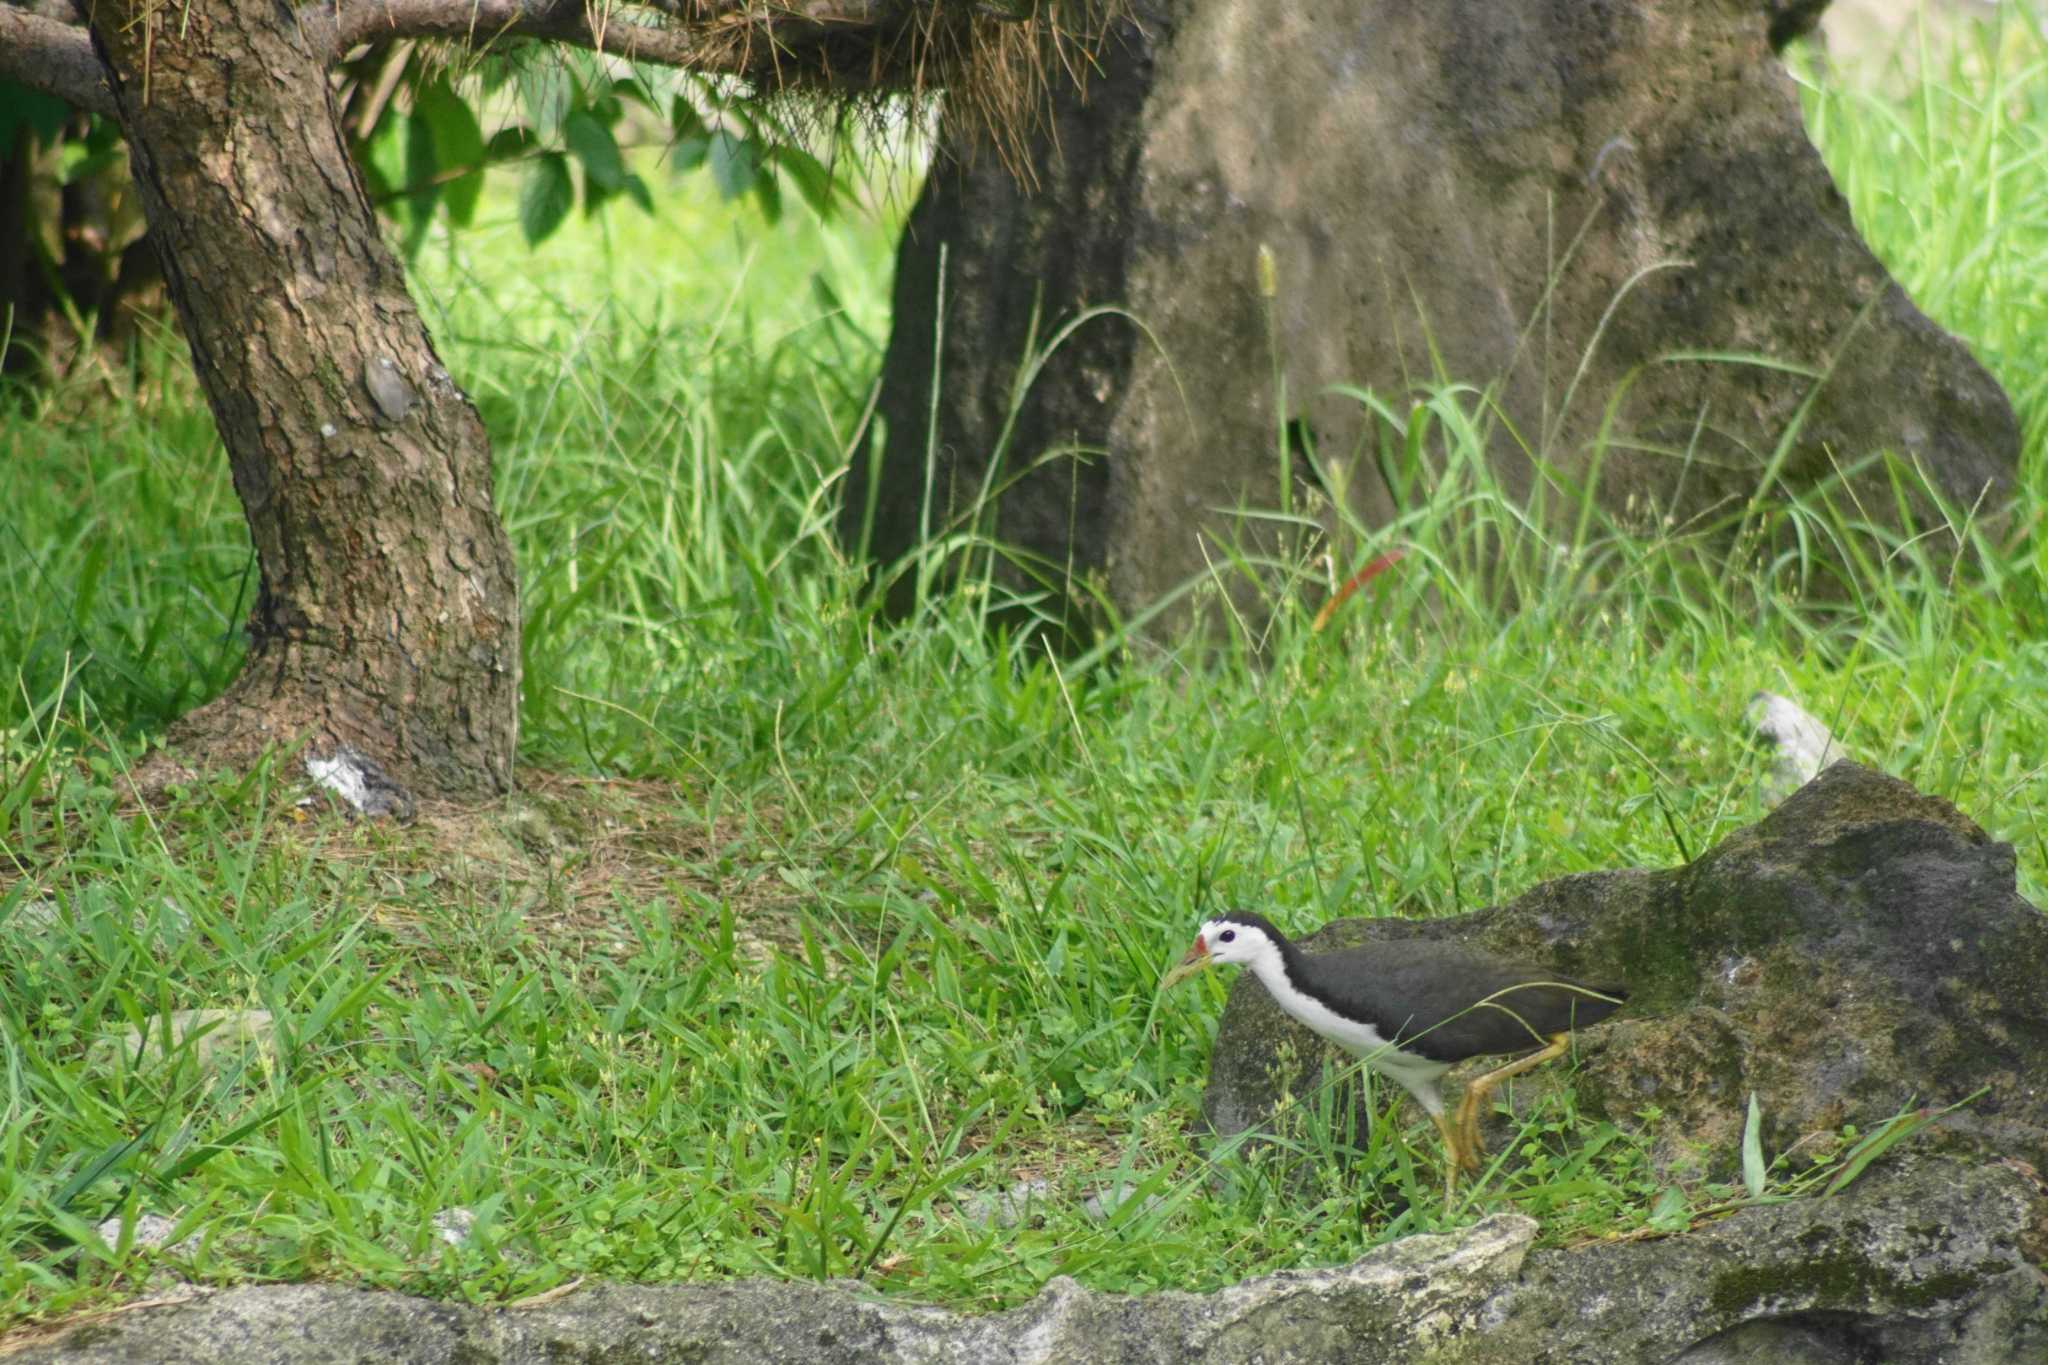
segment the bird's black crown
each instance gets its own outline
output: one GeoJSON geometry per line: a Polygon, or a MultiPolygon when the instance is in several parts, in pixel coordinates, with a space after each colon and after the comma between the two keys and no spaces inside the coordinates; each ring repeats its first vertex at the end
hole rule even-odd
{"type": "Polygon", "coordinates": [[[1258,913],[1246,910],[1232,909],[1206,917],[1209,921],[1235,924],[1258,929],[1277,943],[1286,942],[1286,936],[1270,921],[1258,913]]]}

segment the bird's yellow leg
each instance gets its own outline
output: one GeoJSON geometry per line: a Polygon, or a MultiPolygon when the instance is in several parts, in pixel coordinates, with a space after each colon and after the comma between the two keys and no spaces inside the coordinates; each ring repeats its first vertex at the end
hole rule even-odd
{"type": "Polygon", "coordinates": [[[1445,1149],[1445,1182],[1444,1195],[1447,1206],[1453,1196],[1457,1174],[1464,1163],[1459,1135],[1452,1121],[1445,1115],[1439,1112],[1430,1114],[1440,1133],[1445,1149]]]}
{"type": "MultiPolygon", "coordinates": [[[[1479,1114],[1487,1095],[1502,1082],[1524,1073],[1563,1054],[1569,1046],[1569,1034],[1559,1033],[1551,1036],[1546,1048],[1479,1077],[1469,1084],[1460,1103],[1456,1124],[1458,1139],[1453,1151],[1468,1171],[1476,1173],[1483,1148],[1479,1132],[1479,1114]]],[[[1446,1141],[1452,1141],[1447,1131],[1446,1141]]]]}

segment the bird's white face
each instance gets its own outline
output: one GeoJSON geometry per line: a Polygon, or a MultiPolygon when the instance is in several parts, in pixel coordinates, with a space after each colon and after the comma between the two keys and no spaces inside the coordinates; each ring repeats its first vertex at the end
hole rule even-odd
{"type": "Polygon", "coordinates": [[[1251,964],[1265,954],[1277,951],[1276,946],[1267,934],[1257,927],[1229,920],[1209,920],[1202,925],[1193,945],[1176,966],[1162,979],[1161,988],[1165,989],[1213,964],[1251,964]]]}

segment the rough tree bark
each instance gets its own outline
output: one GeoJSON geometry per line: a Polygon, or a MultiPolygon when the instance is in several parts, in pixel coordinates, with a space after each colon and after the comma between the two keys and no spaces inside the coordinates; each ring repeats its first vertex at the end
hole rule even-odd
{"type": "Polygon", "coordinates": [[[1807,0],[1461,0],[1248,6],[1235,0],[1135,0],[1091,105],[1057,89],[1025,160],[1044,169],[1034,183],[989,159],[938,158],[904,234],[877,415],[889,438],[879,460],[849,470],[843,531],[889,564],[966,520],[1001,542],[1040,615],[1107,597],[1126,622],[1148,614],[1170,635],[1218,582],[1255,621],[1284,575],[1234,566],[1301,562],[1306,542],[1329,547],[1337,580],[1383,549],[1350,529],[1388,527],[1424,508],[1442,468],[1433,443],[1411,453],[1402,416],[1447,380],[1490,386],[1484,401],[1455,397],[1482,433],[1493,480],[1564,540],[1577,534],[1589,488],[1607,523],[1748,555],[1785,498],[1829,499],[1850,520],[1893,516],[1895,470],[1912,495],[1899,515],[1953,552],[1949,518],[1994,525],[2014,491],[2020,432],[2005,394],[1962,345],[1919,312],[1862,241],[1802,123],[1796,90],[1770,45],[1819,9],[1807,0]],[[1063,322],[1092,319],[1035,366],[1063,322]]]}
{"type": "Polygon", "coordinates": [[[91,19],[171,294],[230,460],[262,572],[245,668],[229,692],[180,721],[172,742],[217,759],[308,733],[317,752],[348,745],[433,795],[480,796],[509,790],[517,728],[521,628],[512,551],[492,505],[491,450],[476,411],[440,363],[339,134],[324,62],[290,10],[265,0],[99,0],[91,19]]]}

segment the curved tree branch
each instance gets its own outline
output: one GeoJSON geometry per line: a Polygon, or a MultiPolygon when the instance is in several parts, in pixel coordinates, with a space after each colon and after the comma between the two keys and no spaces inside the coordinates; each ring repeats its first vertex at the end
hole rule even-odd
{"type": "Polygon", "coordinates": [[[0,78],[58,97],[80,109],[112,117],[115,104],[86,28],[12,5],[0,4],[0,78]]]}
{"type": "MultiPolygon", "coordinates": [[[[315,0],[298,11],[302,31],[317,53],[333,62],[364,41],[435,37],[481,47],[501,38],[525,38],[569,44],[639,62],[740,75],[759,75],[773,70],[778,56],[833,35],[894,29],[909,20],[908,0],[801,0],[788,4],[724,0],[652,0],[613,12],[586,0],[345,0],[315,0]],[[661,23],[642,22],[651,9],[671,15],[661,23]]],[[[86,111],[112,116],[115,106],[86,29],[12,4],[0,3],[0,77],[56,96],[86,111]]],[[[998,13],[979,4],[976,13],[998,13]]]]}
{"type": "Polygon", "coordinates": [[[500,37],[520,37],[567,43],[633,60],[673,66],[695,65],[704,53],[702,40],[679,25],[642,26],[619,14],[593,16],[582,0],[354,0],[338,11],[332,0],[322,0],[301,10],[300,23],[316,50],[324,46],[332,59],[363,42],[404,38],[437,38],[457,40],[480,47],[500,37]]]}
{"type": "Polygon", "coordinates": [[[904,0],[803,0],[797,4],[706,3],[702,0],[645,0],[615,9],[585,0],[345,0],[318,0],[300,10],[300,21],[310,40],[337,59],[359,43],[400,38],[442,38],[481,47],[498,38],[525,38],[570,44],[634,61],[742,75],[772,67],[775,53],[833,33],[890,27],[908,12],[904,0]],[[650,8],[672,16],[668,21],[651,24],[641,21],[650,8]]]}

